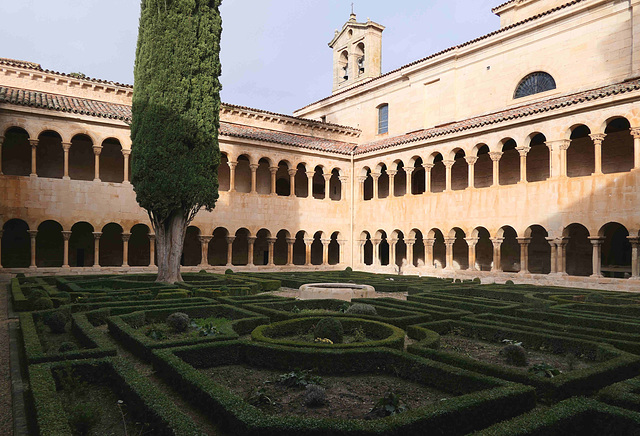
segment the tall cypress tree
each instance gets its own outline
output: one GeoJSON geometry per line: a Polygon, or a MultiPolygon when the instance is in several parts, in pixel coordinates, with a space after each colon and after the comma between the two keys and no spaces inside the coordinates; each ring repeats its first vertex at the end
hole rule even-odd
{"type": "Polygon", "coordinates": [[[181,281],[180,264],[187,227],[201,208],[211,211],[218,197],[217,169],[220,159],[218,143],[220,92],[221,87],[218,78],[221,72],[219,54],[222,25],[219,10],[221,0],[142,0],[138,42],[134,73],[135,81],[133,98],[131,134],[132,140],[132,183],[140,206],[147,210],[156,235],[158,257],[158,281],[170,283],[181,281]]]}

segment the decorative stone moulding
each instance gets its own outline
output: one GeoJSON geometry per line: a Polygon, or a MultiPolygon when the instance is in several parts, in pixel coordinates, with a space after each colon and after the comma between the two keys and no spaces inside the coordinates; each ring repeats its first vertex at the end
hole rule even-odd
{"type": "Polygon", "coordinates": [[[302,285],[299,289],[300,293],[299,297],[301,300],[322,299],[334,299],[350,301],[354,298],[376,298],[376,293],[375,288],[369,285],[365,285],[345,283],[318,283],[316,284],[308,284],[302,285]]]}

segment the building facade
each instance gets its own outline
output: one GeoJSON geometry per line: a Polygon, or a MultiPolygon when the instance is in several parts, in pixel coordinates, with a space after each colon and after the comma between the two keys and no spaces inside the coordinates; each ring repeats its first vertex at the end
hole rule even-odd
{"type": "MultiPolygon", "coordinates": [[[[512,0],[493,9],[502,23],[497,31],[381,74],[383,25],[351,17],[329,43],[333,53],[333,94],[288,115],[224,104],[221,113],[220,198],[213,212],[200,212],[187,232],[183,262],[186,269],[235,269],[340,268],[448,276],[640,290],[638,250],[640,238],[640,0],[512,0]]],[[[137,204],[129,179],[131,86],[48,71],[34,63],[0,59],[0,223],[2,227],[1,264],[4,272],[48,273],[154,269],[154,241],[146,213],[137,204]]]]}

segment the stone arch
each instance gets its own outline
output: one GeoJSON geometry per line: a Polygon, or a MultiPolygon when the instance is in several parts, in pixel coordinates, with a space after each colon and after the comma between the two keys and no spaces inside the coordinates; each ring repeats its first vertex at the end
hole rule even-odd
{"type": "Polygon", "coordinates": [[[422,232],[418,229],[412,229],[409,233],[409,238],[415,240],[413,247],[413,266],[420,267],[425,266],[425,247],[424,238],[422,232]]]}
{"type": "Polygon", "coordinates": [[[57,221],[51,220],[45,220],[38,226],[36,238],[36,266],[41,267],[62,267],[63,263],[64,245],[62,233],[63,227],[57,221]]]}
{"type": "Polygon", "coordinates": [[[589,239],[590,235],[589,230],[583,225],[579,223],[572,223],[564,228],[562,233],[564,238],[567,238],[566,251],[566,273],[570,275],[579,276],[588,276],[592,274],[592,245],[589,239]]]}
{"type": "Polygon", "coordinates": [[[308,165],[305,163],[300,163],[296,166],[297,170],[295,177],[295,193],[297,197],[309,197],[308,181],[308,177],[306,173],[308,165]]]}
{"type": "Polygon", "coordinates": [[[321,231],[317,231],[314,235],[313,241],[311,247],[311,265],[323,265],[323,245],[322,240],[325,234],[321,231]]]}
{"type": "Polygon", "coordinates": [[[89,181],[94,180],[95,174],[95,160],[93,147],[95,143],[89,135],[85,134],[77,134],[71,137],[71,146],[69,152],[69,175],[71,179],[89,181]]]}
{"type": "Polygon", "coordinates": [[[301,230],[296,233],[295,237],[295,241],[293,249],[293,261],[294,265],[306,265],[306,244],[305,239],[307,239],[307,234],[305,230],[301,230]]]}
{"type": "Polygon", "coordinates": [[[530,149],[526,157],[526,173],[528,182],[533,182],[544,181],[550,177],[550,151],[546,144],[546,135],[536,132],[529,135],[528,140],[529,147],[530,149]]]}
{"type": "Polygon", "coordinates": [[[394,256],[395,258],[395,262],[394,266],[403,266],[407,257],[407,247],[404,233],[400,230],[395,229],[392,233],[392,240],[395,240],[395,247],[393,247],[395,250],[394,256]]]}
{"type": "Polygon", "coordinates": [[[380,174],[378,180],[378,199],[387,198],[390,194],[389,190],[390,184],[389,175],[387,171],[387,165],[384,163],[379,163],[376,168],[376,173],[380,174]]]}
{"type": "Polygon", "coordinates": [[[217,227],[212,233],[212,238],[208,245],[208,251],[207,255],[208,259],[208,264],[214,266],[223,266],[229,264],[228,259],[228,243],[227,238],[229,235],[229,231],[223,227],[217,227]]]}
{"type": "Polygon", "coordinates": [[[396,173],[393,177],[394,179],[394,191],[393,195],[396,197],[404,196],[407,192],[407,175],[405,170],[403,161],[399,159],[394,160],[394,165],[396,173]]]}
{"type": "MultiPolygon", "coordinates": [[[[250,155],[246,154],[240,154],[236,160],[237,164],[235,169],[234,182],[234,190],[241,193],[249,193],[252,189],[252,168],[251,170],[252,161],[250,155]]],[[[261,183],[257,183],[257,188],[262,188],[263,184],[262,177],[258,177],[256,181],[261,183]]],[[[261,189],[257,189],[259,193],[264,193],[261,189]]],[[[268,174],[268,167],[267,172],[268,174]]]]}
{"type": "Polygon", "coordinates": [[[36,172],[39,177],[53,178],[62,179],[64,175],[64,154],[61,135],[57,132],[52,130],[45,130],[40,133],[38,137],[38,144],[36,148],[36,172]]]}
{"type": "Polygon", "coordinates": [[[607,121],[604,131],[606,135],[602,144],[602,172],[605,173],[627,172],[632,170],[634,166],[634,139],[631,133],[631,125],[627,118],[621,117],[615,117],[607,121]]]}
{"type": "Polygon", "coordinates": [[[426,182],[425,175],[426,174],[422,158],[419,156],[414,156],[411,160],[411,164],[413,168],[413,171],[411,175],[412,181],[411,186],[412,194],[415,195],[423,194],[426,188],[425,183],[426,182]]]}
{"type": "Polygon", "coordinates": [[[517,231],[512,227],[507,225],[500,228],[497,233],[497,238],[503,239],[500,246],[500,260],[501,262],[500,269],[505,272],[520,272],[520,247],[517,240],[518,236],[517,231]]]}
{"type": "Polygon", "coordinates": [[[430,174],[431,180],[431,192],[435,193],[444,191],[446,187],[446,168],[443,162],[444,159],[442,154],[438,152],[433,152],[427,160],[433,164],[430,174]]]}
{"type": "Polygon", "coordinates": [[[524,232],[525,238],[529,239],[528,244],[528,272],[535,274],[547,274],[551,272],[551,246],[547,239],[549,236],[548,232],[542,225],[535,224],[528,227],[524,232]]]}
{"type": "Polygon", "coordinates": [[[363,256],[362,260],[365,265],[372,265],[374,262],[373,249],[374,249],[371,236],[369,232],[363,231],[361,234],[361,240],[365,241],[363,248],[363,256]]]}
{"type": "Polygon", "coordinates": [[[314,168],[313,183],[313,198],[320,199],[325,199],[325,189],[324,168],[322,165],[318,165],[314,168]]]}
{"type": "Polygon", "coordinates": [[[475,247],[476,261],[475,268],[479,271],[488,271],[492,270],[493,264],[493,245],[490,232],[484,227],[476,227],[472,232],[472,238],[477,239],[477,242],[475,247]]]}
{"type": "Polygon", "coordinates": [[[387,234],[384,230],[378,230],[376,233],[376,237],[375,239],[380,241],[378,244],[378,257],[380,264],[384,266],[389,265],[390,257],[390,249],[388,241],[387,234]]]}
{"type": "Polygon", "coordinates": [[[188,226],[185,237],[181,262],[181,266],[196,266],[200,264],[202,260],[202,254],[201,243],[199,237],[201,234],[201,230],[196,226],[188,226]]]}
{"type": "Polygon", "coordinates": [[[290,238],[290,232],[284,229],[279,231],[276,235],[276,240],[274,246],[274,265],[286,265],[288,261],[288,241],[286,240],[290,238]]]}
{"type": "Polygon", "coordinates": [[[289,161],[283,160],[278,163],[276,174],[276,195],[281,196],[289,196],[291,188],[290,183],[288,171],[290,166],[289,161]]]}
{"type": "Polygon", "coordinates": [[[517,145],[516,141],[512,138],[505,138],[500,142],[502,154],[499,163],[499,185],[510,185],[518,183],[520,179],[520,157],[519,153],[516,149],[517,145]]]}
{"type": "Polygon", "coordinates": [[[112,137],[105,139],[102,143],[102,149],[100,153],[100,179],[105,182],[120,183],[124,182],[124,157],[122,153],[122,145],[118,139],[112,137]]]}
{"type": "Polygon", "coordinates": [[[27,176],[31,174],[31,145],[29,141],[30,137],[29,133],[25,129],[18,127],[10,127],[5,131],[1,157],[2,161],[2,173],[6,175],[27,176]]]}
{"type": "MultiPolygon", "coordinates": [[[[442,269],[446,267],[446,250],[445,239],[443,234],[441,230],[437,228],[432,228],[428,233],[428,239],[433,240],[432,251],[432,264],[426,266],[430,267],[434,267],[437,269],[442,269]]],[[[427,246],[427,251],[429,248],[427,246]]]]}
{"type": "Polygon", "coordinates": [[[602,239],[601,254],[601,274],[606,277],[627,278],[631,275],[632,250],[631,245],[628,239],[629,233],[628,229],[624,225],[617,222],[609,222],[600,228],[598,235],[602,239]]]}
{"type": "Polygon", "coordinates": [[[26,268],[30,266],[31,252],[31,241],[29,233],[29,225],[23,220],[14,218],[9,220],[2,225],[3,232],[1,240],[2,245],[1,250],[2,256],[0,264],[5,268],[26,268]]]}
{"type": "Polygon", "coordinates": [[[571,128],[570,140],[571,142],[566,154],[566,169],[568,177],[575,177],[590,176],[595,170],[595,149],[594,144],[590,136],[591,130],[585,124],[576,125],[571,128]]]}
{"type": "Polygon", "coordinates": [[[145,224],[140,223],[133,226],[130,231],[131,235],[129,240],[128,257],[128,264],[131,266],[150,266],[150,238],[149,240],[150,228],[145,224]]]}
{"type": "Polygon", "coordinates": [[[331,177],[329,183],[329,191],[330,199],[334,201],[340,201],[342,197],[342,184],[340,178],[340,168],[334,168],[331,172],[331,177]]]}
{"type": "Polygon", "coordinates": [[[87,222],[76,222],[71,228],[71,235],[69,241],[69,265],[73,267],[90,267],[94,265],[95,239],[93,233],[95,231],[93,225],[87,222]]]}
{"type": "Polygon", "coordinates": [[[228,156],[226,152],[221,152],[220,163],[218,167],[218,175],[219,191],[230,191],[230,173],[229,160],[228,156]]]}
{"type": "Polygon", "coordinates": [[[120,224],[111,222],[105,225],[101,230],[102,234],[100,238],[99,249],[99,260],[100,266],[107,267],[118,267],[123,265],[123,241],[122,237],[123,229],[120,224]]]}
{"type": "Polygon", "coordinates": [[[339,239],[340,233],[336,231],[331,234],[328,250],[328,265],[336,265],[341,262],[340,253],[340,241],[339,239]]]}
{"type": "Polygon", "coordinates": [[[474,187],[481,188],[490,187],[493,183],[493,162],[490,157],[490,150],[487,144],[477,144],[473,150],[473,156],[478,157],[474,166],[474,187]]]}
{"type": "Polygon", "coordinates": [[[254,265],[268,265],[268,253],[269,247],[268,238],[271,238],[271,232],[267,229],[262,228],[256,234],[256,240],[254,244],[254,265]]]}
{"type": "Polygon", "coordinates": [[[468,186],[468,164],[466,160],[466,152],[461,148],[456,146],[449,154],[449,160],[454,162],[451,168],[451,190],[465,190],[468,186]]]}
{"type": "Polygon", "coordinates": [[[465,270],[469,268],[469,248],[466,239],[466,235],[465,231],[458,227],[454,227],[449,233],[449,238],[454,240],[452,248],[453,252],[452,254],[453,262],[452,269],[461,269],[465,270]]]}
{"type": "Polygon", "coordinates": [[[364,167],[363,170],[364,174],[363,175],[365,178],[363,188],[363,200],[367,201],[372,199],[373,197],[374,184],[371,169],[368,167],[364,167]]]}
{"type": "Polygon", "coordinates": [[[235,238],[232,244],[232,258],[230,263],[237,266],[246,265],[249,263],[248,255],[249,249],[249,243],[248,239],[251,235],[250,231],[245,228],[239,228],[235,233],[235,238]]]}

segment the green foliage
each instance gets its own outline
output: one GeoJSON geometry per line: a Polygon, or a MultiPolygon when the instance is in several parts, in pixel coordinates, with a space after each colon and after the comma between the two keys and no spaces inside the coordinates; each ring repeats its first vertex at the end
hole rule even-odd
{"type": "Polygon", "coordinates": [[[398,395],[392,392],[388,392],[376,402],[374,406],[365,417],[367,419],[372,419],[385,417],[405,412],[407,408],[403,401],[402,401],[398,395]]]}
{"type": "Polygon", "coordinates": [[[320,385],[324,383],[322,377],[315,375],[310,371],[306,370],[295,369],[295,370],[281,375],[277,378],[276,383],[281,386],[297,388],[305,388],[310,385],[320,385]]]}
{"type": "Polygon", "coordinates": [[[188,315],[179,311],[168,316],[166,322],[169,327],[174,331],[179,333],[186,331],[190,324],[190,319],[188,315]]]}
{"type": "Polygon", "coordinates": [[[267,395],[265,387],[261,387],[259,388],[254,388],[249,394],[246,399],[248,403],[252,405],[257,407],[262,406],[272,406],[276,403],[267,395]]]}
{"type": "Polygon", "coordinates": [[[533,365],[530,369],[529,367],[529,372],[535,375],[544,377],[551,378],[555,377],[561,374],[560,370],[544,362],[539,364],[533,365]]]}
{"type": "Polygon", "coordinates": [[[234,271],[231,269],[226,269],[225,271],[225,275],[230,275],[234,274],[234,271]]]}
{"type": "Polygon", "coordinates": [[[317,338],[326,338],[331,340],[335,344],[342,344],[344,337],[344,330],[342,324],[339,320],[334,318],[328,317],[320,320],[315,327],[314,332],[314,336],[317,338]]]}
{"type": "Polygon", "coordinates": [[[377,314],[376,308],[372,305],[360,303],[355,303],[346,310],[345,314],[365,315],[376,316],[377,314]]]}
{"type": "Polygon", "coordinates": [[[34,302],[41,298],[49,298],[49,296],[47,292],[42,289],[32,289],[30,293],[28,295],[28,299],[32,302],[34,302]]]}
{"type": "Polygon", "coordinates": [[[57,334],[61,334],[66,332],[66,325],[69,319],[66,313],[62,311],[57,311],[51,313],[44,318],[44,322],[50,329],[52,333],[57,334]]]}
{"type": "Polygon", "coordinates": [[[354,329],[352,333],[354,337],[354,342],[358,343],[367,341],[367,337],[365,332],[363,328],[359,326],[354,329]]]}
{"type": "Polygon", "coordinates": [[[62,353],[72,351],[74,351],[78,349],[78,345],[73,342],[65,342],[61,343],[58,349],[58,351],[62,353]]]}
{"type": "Polygon", "coordinates": [[[324,406],[327,402],[327,397],[325,388],[322,387],[315,384],[310,384],[306,386],[306,387],[303,399],[304,404],[308,407],[319,407],[324,406]]]}
{"type": "Polygon", "coordinates": [[[32,306],[34,310],[46,310],[51,309],[55,306],[50,298],[39,298],[33,302],[32,306]]]}
{"type": "Polygon", "coordinates": [[[589,303],[597,303],[601,304],[605,302],[605,298],[602,294],[596,293],[591,293],[586,296],[585,301],[589,303]]]}
{"type": "Polygon", "coordinates": [[[219,128],[220,86],[218,78],[221,72],[219,55],[222,24],[218,8],[221,0],[142,0],[141,15],[134,73],[135,83],[132,107],[132,180],[138,203],[149,212],[154,222],[162,224],[176,213],[181,214],[189,221],[201,207],[212,210],[218,197],[217,169],[220,159],[217,137],[219,128]]]}
{"type": "Polygon", "coordinates": [[[511,280],[507,280],[505,283],[505,285],[513,286],[514,284],[515,283],[511,280]]]}
{"type": "Polygon", "coordinates": [[[502,349],[500,353],[504,357],[507,364],[510,365],[522,367],[527,366],[528,361],[526,352],[524,348],[520,345],[513,344],[509,344],[502,349]]]}
{"type": "Polygon", "coordinates": [[[146,336],[154,340],[159,341],[166,339],[167,336],[163,330],[159,328],[151,326],[148,329],[145,333],[146,336]]]}

